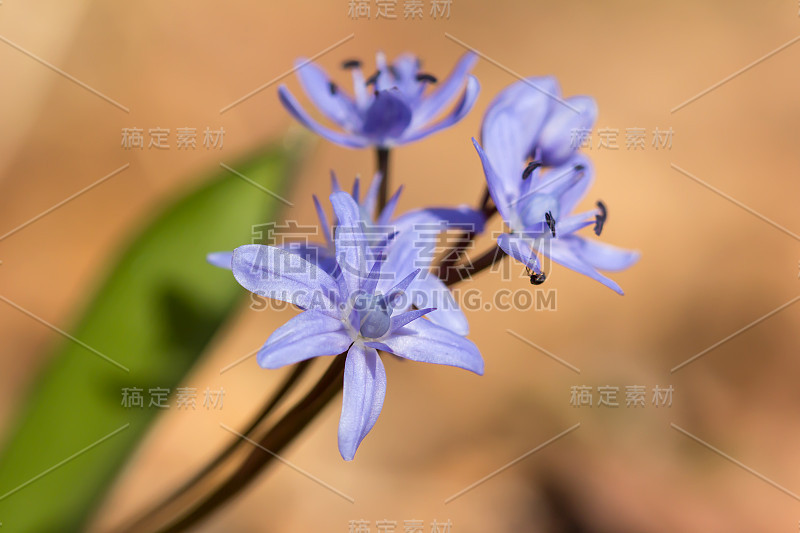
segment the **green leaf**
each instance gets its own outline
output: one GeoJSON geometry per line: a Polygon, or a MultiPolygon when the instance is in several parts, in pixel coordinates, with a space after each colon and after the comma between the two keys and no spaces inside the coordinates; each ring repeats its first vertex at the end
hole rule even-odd
{"type": "Polygon", "coordinates": [[[228,271],[211,266],[204,260],[208,252],[223,251],[251,242],[252,224],[274,221],[283,204],[265,191],[282,192],[293,158],[277,148],[232,166],[241,176],[223,167],[203,186],[169,205],[130,245],[115,264],[72,334],[80,343],[61,339],[57,352],[36,383],[20,416],[19,424],[0,457],[0,522],[4,531],[77,531],[98,503],[114,477],[160,410],[149,406],[149,388],[173,389],[198,359],[216,331],[229,316],[244,293],[228,271]],[[144,409],[122,406],[123,388],[143,388],[144,409]]]}

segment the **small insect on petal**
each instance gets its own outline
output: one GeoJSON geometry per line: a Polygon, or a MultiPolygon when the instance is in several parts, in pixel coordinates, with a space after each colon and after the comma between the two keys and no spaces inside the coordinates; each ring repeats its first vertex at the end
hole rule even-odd
{"type": "Polygon", "coordinates": [[[529,276],[531,285],[539,285],[543,284],[546,280],[546,275],[542,272],[536,272],[531,270],[530,268],[526,267],[526,274],[529,276]]]}

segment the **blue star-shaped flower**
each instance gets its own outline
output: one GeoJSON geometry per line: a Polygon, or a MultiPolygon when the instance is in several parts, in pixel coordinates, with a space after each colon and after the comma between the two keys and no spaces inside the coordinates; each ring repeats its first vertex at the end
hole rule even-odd
{"type": "Polygon", "coordinates": [[[386,374],[377,350],[382,350],[410,360],[460,367],[481,375],[484,367],[482,358],[476,346],[467,339],[424,318],[433,309],[429,308],[400,312],[394,307],[420,271],[415,270],[405,277],[392,280],[389,290],[381,290],[381,286],[389,286],[381,272],[385,260],[381,253],[372,261],[358,205],[346,192],[335,192],[330,196],[338,223],[334,237],[337,268],[333,275],[298,255],[281,248],[263,245],[245,245],[233,251],[232,266],[234,277],[243,287],[259,295],[292,303],[305,310],[272,333],[258,353],[257,359],[260,366],[273,369],[318,356],[329,356],[347,352],[345,365],[343,402],[338,434],[339,451],[344,459],[352,460],[361,442],[375,424],[383,404],[386,388],[386,374]]]}
{"type": "Polygon", "coordinates": [[[321,113],[338,127],[339,131],[321,125],[308,114],[284,85],[279,86],[279,97],[284,106],[296,119],[310,130],[335,143],[352,148],[376,147],[386,148],[414,141],[457,123],[471,110],[479,92],[479,84],[476,78],[468,74],[478,57],[470,53],[461,58],[448,78],[439,84],[434,76],[420,72],[418,59],[410,55],[401,55],[391,65],[387,65],[384,55],[379,53],[376,60],[377,72],[365,81],[360,61],[346,61],[343,66],[353,73],[353,95],[348,94],[332,82],[323,70],[303,58],[296,62],[298,76],[306,94],[321,113]],[[462,87],[465,86],[460,98],[450,112],[438,121],[433,121],[458,94],[462,87]],[[434,89],[428,90],[429,85],[439,85],[434,89]]]}

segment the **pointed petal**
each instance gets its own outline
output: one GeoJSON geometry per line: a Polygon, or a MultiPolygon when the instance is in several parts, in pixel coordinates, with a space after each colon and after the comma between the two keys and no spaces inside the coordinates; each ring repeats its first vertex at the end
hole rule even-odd
{"type": "Polygon", "coordinates": [[[357,175],[354,181],[352,191],[352,196],[356,203],[359,204],[360,202],[359,198],[360,196],[360,179],[357,175]]]}
{"type": "Polygon", "coordinates": [[[378,216],[376,223],[379,226],[384,226],[388,225],[394,213],[401,194],[403,190],[402,184],[389,199],[386,204],[382,212],[378,216]]]}
{"type": "Polygon", "coordinates": [[[484,369],[483,360],[476,345],[462,336],[436,325],[425,319],[413,321],[401,328],[393,331],[390,336],[378,342],[369,342],[364,345],[384,350],[410,360],[459,367],[482,376],[484,369]]]}
{"type": "Polygon", "coordinates": [[[382,173],[376,172],[374,175],[364,199],[363,204],[365,210],[368,214],[371,222],[375,220],[376,214],[377,202],[381,184],[383,178],[382,173]]]}
{"type": "MultiPolygon", "coordinates": [[[[473,138],[472,142],[481,160],[489,192],[498,210],[502,217],[507,223],[511,221],[513,212],[512,206],[519,194],[519,187],[521,183],[512,186],[509,181],[501,178],[495,170],[492,163],[477,140],[473,138]]],[[[519,182],[522,181],[520,177],[519,182]]]]}
{"type": "Polygon", "coordinates": [[[404,143],[413,142],[438,131],[449,127],[455,124],[461,120],[467,115],[474,105],[480,91],[480,85],[477,79],[473,76],[469,76],[466,87],[459,101],[449,114],[444,117],[439,121],[431,125],[422,124],[418,127],[413,129],[409,129],[399,142],[404,143]]]}
{"type": "Polygon", "coordinates": [[[391,323],[390,330],[396,330],[417,319],[433,311],[433,308],[424,308],[422,309],[416,309],[391,317],[391,323]]]}
{"type": "Polygon", "coordinates": [[[230,270],[233,256],[233,251],[228,251],[226,252],[216,252],[208,254],[206,257],[207,262],[214,266],[230,270]]]}
{"type": "Polygon", "coordinates": [[[418,308],[431,308],[436,309],[428,315],[428,319],[433,323],[465,337],[469,332],[469,325],[467,319],[449,288],[437,277],[427,271],[424,276],[420,276],[415,279],[408,291],[410,293],[413,304],[418,308]]]}
{"type": "Polygon", "coordinates": [[[508,255],[519,261],[532,270],[537,273],[542,273],[539,261],[534,249],[533,245],[530,240],[521,236],[513,234],[508,234],[504,233],[498,237],[497,242],[498,246],[508,255]]]}
{"type": "Polygon", "coordinates": [[[305,311],[291,319],[272,333],[257,355],[258,364],[263,368],[274,369],[318,356],[331,356],[345,352],[352,343],[352,339],[339,319],[333,318],[320,311],[305,311]]]}
{"type": "Polygon", "coordinates": [[[360,126],[360,120],[355,108],[355,104],[349,96],[337,88],[332,90],[331,80],[321,68],[305,59],[301,58],[295,62],[296,71],[304,91],[313,104],[329,119],[344,129],[352,131],[360,126]]]}
{"type": "Polygon", "coordinates": [[[314,121],[308,113],[301,107],[299,103],[283,84],[278,91],[280,100],[283,105],[292,116],[307,128],[313,132],[332,142],[351,148],[362,148],[369,145],[368,141],[358,136],[337,132],[325,127],[314,121]]]}
{"type": "Polygon", "coordinates": [[[572,235],[565,238],[576,255],[581,257],[589,264],[598,270],[609,271],[621,271],[627,269],[637,262],[640,257],[640,252],[633,250],[629,250],[621,248],[595,240],[586,239],[578,236],[572,235]]]}
{"type": "Polygon", "coordinates": [[[326,215],[324,210],[321,205],[316,195],[312,196],[316,211],[325,240],[328,245],[331,246],[333,245],[332,237],[330,233],[330,226],[326,215]]]}
{"type": "Polygon", "coordinates": [[[337,220],[337,225],[334,236],[337,262],[341,268],[343,276],[350,293],[357,291],[368,274],[366,239],[364,233],[364,226],[358,206],[350,195],[345,192],[335,192],[330,197],[337,220]]]}
{"type": "Polygon", "coordinates": [[[384,367],[375,349],[354,345],[349,350],[345,365],[342,409],[338,432],[338,444],[340,453],[345,460],[352,460],[360,443],[372,428],[377,420],[384,401],[386,389],[386,376],[384,367]]]}
{"type": "Polygon", "coordinates": [[[585,275],[605,285],[621,295],[625,294],[617,283],[600,273],[587,261],[583,257],[579,256],[571,246],[569,242],[563,242],[557,239],[551,241],[547,254],[552,260],[574,271],[585,275]]]}
{"type": "Polygon", "coordinates": [[[413,125],[416,128],[429,122],[437,116],[456,96],[464,83],[466,77],[477,61],[478,56],[471,52],[463,54],[459,60],[453,70],[444,81],[440,83],[432,93],[423,99],[416,108],[414,112],[413,125]]]}
{"type": "Polygon", "coordinates": [[[319,310],[331,316],[338,316],[337,299],[338,287],[334,279],[320,268],[297,255],[276,247],[261,245],[247,245],[236,248],[233,253],[232,269],[235,279],[247,290],[262,296],[292,303],[304,309],[319,310]]]}
{"type": "Polygon", "coordinates": [[[337,177],[335,171],[331,169],[330,173],[331,185],[332,192],[340,192],[343,190],[340,185],[337,177]]]}

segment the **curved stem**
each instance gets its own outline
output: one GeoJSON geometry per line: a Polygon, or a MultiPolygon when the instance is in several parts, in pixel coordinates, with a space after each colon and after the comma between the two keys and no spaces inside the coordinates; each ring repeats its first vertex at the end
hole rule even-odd
{"type": "Polygon", "coordinates": [[[341,390],[346,356],[346,352],[338,355],[319,381],[299,403],[294,407],[262,438],[258,442],[258,446],[250,454],[239,468],[222,485],[186,514],[159,531],[174,533],[186,530],[214,511],[248,485],[264,467],[268,465],[322,410],[341,390]]]}
{"type": "MultiPolygon", "coordinates": [[[[196,491],[236,450],[240,448],[245,441],[241,438],[237,438],[229,443],[227,447],[216,456],[191,478],[185,482],[155,507],[138,519],[131,525],[124,528],[124,532],[146,530],[159,515],[169,515],[177,511],[174,506],[191,491],[196,491]]],[[[307,360],[297,363],[291,373],[286,377],[281,386],[272,396],[257,415],[252,419],[248,427],[243,431],[244,435],[249,437],[277,406],[280,402],[292,389],[309,368],[311,361],[307,360]]]]}
{"type": "Polygon", "coordinates": [[[506,255],[500,247],[496,246],[483,254],[476,259],[469,262],[456,268],[451,268],[440,277],[448,287],[461,281],[465,281],[475,274],[484,270],[492,266],[502,260],[506,255]]]}

